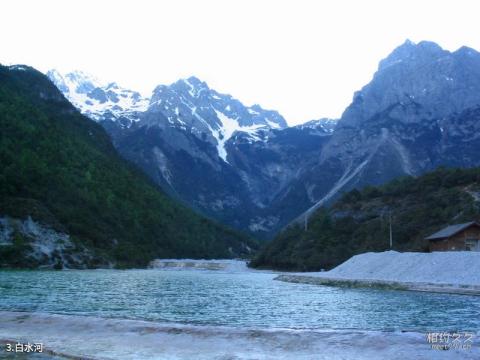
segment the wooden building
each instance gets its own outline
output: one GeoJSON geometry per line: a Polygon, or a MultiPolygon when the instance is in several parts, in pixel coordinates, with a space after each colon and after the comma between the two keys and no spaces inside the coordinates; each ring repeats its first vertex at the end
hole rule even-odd
{"type": "Polygon", "coordinates": [[[429,242],[429,247],[430,251],[480,251],[480,224],[475,221],[461,224],[451,225],[433,234],[426,238],[429,242]]]}

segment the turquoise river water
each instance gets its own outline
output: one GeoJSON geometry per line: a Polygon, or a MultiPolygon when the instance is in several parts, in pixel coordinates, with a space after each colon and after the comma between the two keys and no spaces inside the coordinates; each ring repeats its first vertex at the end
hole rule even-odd
{"type": "Polygon", "coordinates": [[[72,315],[85,315],[103,318],[116,318],[196,325],[217,325],[233,327],[280,328],[295,329],[348,329],[394,331],[399,330],[420,332],[433,331],[478,331],[480,327],[480,297],[400,291],[361,289],[351,289],[287,283],[272,280],[277,274],[251,271],[235,272],[180,270],[88,270],[72,271],[0,271],[0,310],[50,313],[72,315]]]}

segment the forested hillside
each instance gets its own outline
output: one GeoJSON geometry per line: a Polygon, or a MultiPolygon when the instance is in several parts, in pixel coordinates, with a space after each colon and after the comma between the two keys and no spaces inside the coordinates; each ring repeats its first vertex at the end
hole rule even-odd
{"type": "Polygon", "coordinates": [[[400,178],[379,187],[367,187],[362,190],[354,190],[344,194],[342,198],[329,208],[321,208],[310,217],[306,231],[304,224],[293,225],[282,232],[270,243],[263,250],[250,264],[254,267],[305,271],[310,270],[330,269],[354,255],[369,251],[383,251],[389,249],[389,228],[391,215],[393,239],[393,249],[401,251],[428,251],[428,242],[423,238],[449,224],[466,222],[480,219],[480,169],[452,169],[441,168],[417,178],[409,177],[400,178]]]}
{"type": "Polygon", "coordinates": [[[118,266],[145,266],[152,258],[167,257],[206,258],[247,256],[257,244],[252,240],[212,221],[200,216],[169,198],[134,167],[118,156],[103,128],[79,113],[46,77],[34,69],[24,66],[0,67],[0,217],[3,228],[3,242],[0,247],[0,266],[33,267],[54,261],[58,262],[66,258],[60,253],[47,254],[49,259],[29,257],[37,239],[29,233],[13,220],[32,218],[35,223],[69,236],[73,244],[69,249],[69,257],[81,250],[90,254],[88,267],[112,263],[118,266]]]}

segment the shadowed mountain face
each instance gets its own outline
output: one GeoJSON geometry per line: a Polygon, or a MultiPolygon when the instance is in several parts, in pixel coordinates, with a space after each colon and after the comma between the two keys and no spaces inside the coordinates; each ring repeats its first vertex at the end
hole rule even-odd
{"type": "Polygon", "coordinates": [[[267,236],[291,218],[290,209],[274,212],[270,210],[278,200],[278,196],[298,174],[298,166],[319,156],[319,151],[331,133],[331,128],[325,129],[319,127],[287,128],[285,120],[276,112],[264,110],[259,106],[246,107],[230,96],[217,93],[194,77],[170,85],[157,87],[153,94],[149,108],[140,120],[116,139],[117,147],[124,156],[137,164],[167,191],[203,213],[240,229],[246,229],[260,236],[267,236]]]}
{"type": "MultiPolygon", "coordinates": [[[[258,105],[247,107],[231,96],[216,92],[194,76],[176,82],[168,86],[157,86],[149,100],[148,109],[142,112],[134,112],[124,108],[117,111],[117,117],[112,116],[112,102],[106,102],[101,106],[108,107],[103,118],[98,104],[77,106],[80,110],[89,116],[95,111],[93,119],[100,122],[112,136],[115,146],[123,156],[139,166],[157,183],[170,194],[203,213],[237,228],[250,231],[261,237],[269,236],[298,213],[297,205],[270,211],[281,199],[292,180],[299,175],[299,169],[307,168],[319,158],[321,148],[333,132],[335,121],[327,119],[316,120],[299,127],[288,128],[284,118],[275,111],[264,110],[258,105]]],[[[63,94],[75,104],[83,97],[106,90],[102,87],[89,86],[101,82],[89,80],[86,86],[81,80],[94,78],[81,73],[59,74],[52,70],[49,75],[61,90],[66,87],[57,79],[67,79],[68,90],[63,94]],[[68,79],[80,79],[77,83],[68,79]]],[[[121,90],[126,93],[136,93],[129,90],[121,90]]],[[[299,201],[300,210],[304,201],[299,201]]]]}
{"type": "MultiPolygon", "coordinates": [[[[94,118],[108,130],[121,154],[138,165],[169,193],[205,214],[238,228],[250,230],[260,237],[268,237],[292,221],[303,217],[322,205],[329,203],[343,192],[370,184],[379,184],[401,175],[418,175],[442,165],[468,167],[479,165],[476,155],[480,149],[477,137],[480,100],[480,53],[465,47],[451,53],[430,42],[413,43],[408,40],[382,61],[371,82],[354,94],[353,101],[339,120],[315,120],[296,127],[287,127],[285,120],[276,111],[267,111],[256,105],[248,107],[228,95],[220,94],[194,77],[156,88],[149,100],[148,109],[136,112],[127,125],[109,114],[102,119],[101,113],[94,118]]],[[[64,86],[51,77],[60,89],[64,86]]],[[[71,92],[63,92],[68,98],[71,92]]]]}

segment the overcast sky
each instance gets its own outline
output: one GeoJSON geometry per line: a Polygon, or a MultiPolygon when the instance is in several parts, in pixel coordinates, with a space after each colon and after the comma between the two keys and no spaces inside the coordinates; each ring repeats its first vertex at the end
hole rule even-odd
{"type": "Polygon", "coordinates": [[[103,80],[115,81],[124,86],[148,94],[157,84],[167,84],[194,74],[219,92],[229,93],[248,105],[257,103],[266,108],[278,110],[291,125],[322,117],[339,117],[352,98],[353,93],[370,80],[380,60],[408,38],[413,41],[432,40],[449,50],[455,50],[463,44],[480,50],[479,1],[405,1],[378,1],[238,0],[90,1],[2,0],[0,8],[0,62],[4,64],[21,63],[31,65],[42,71],[54,68],[64,71],[79,69],[90,73],[103,80]]]}

